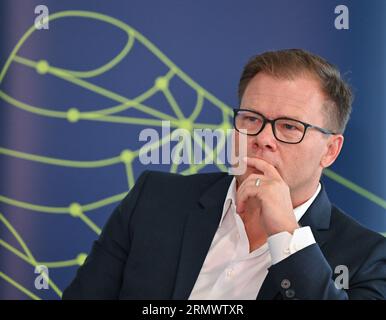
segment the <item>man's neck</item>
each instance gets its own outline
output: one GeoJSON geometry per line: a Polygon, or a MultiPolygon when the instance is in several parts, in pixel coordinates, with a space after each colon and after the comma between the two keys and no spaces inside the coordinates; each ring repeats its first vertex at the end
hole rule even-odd
{"type": "Polygon", "coordinates": [[[315,193],[318,187],[319,183],[319,181],[315,181],[313,184],[306,187],[301,190],[291,190],[291,199],[293,206],[293,208],[296,208],[303,204],[311,198],[315,193]]]}

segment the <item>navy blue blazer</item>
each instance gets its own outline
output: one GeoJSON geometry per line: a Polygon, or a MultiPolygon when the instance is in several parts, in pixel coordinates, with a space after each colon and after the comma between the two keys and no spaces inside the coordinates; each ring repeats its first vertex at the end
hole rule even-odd
{"type": "MultiPolygon", "coordinates": [[[[134,187],[114,211],[105,226],[99,239],[94,242],[91,252],[82,266],[78,270],[75,278],[63,294],[63,299],[188,299],[198,276],[220,221],[224,202],[232,177],[224,173],[197,174],[189,176],[158,172],[145,171],[139,178],[134,187]]],[[[269,268],[268,272],[256,299],[384,299],[386,295],[386,238],[362,226],[331,204],[322,185],[322,190],[299,222],[301,226],[310,226],[317,243],[303,249],[269,268]],[[341,274],[334,269],[340,265],[347,266],[349,273],[349,289],[337,289],[333,280],[341,274]]]]}

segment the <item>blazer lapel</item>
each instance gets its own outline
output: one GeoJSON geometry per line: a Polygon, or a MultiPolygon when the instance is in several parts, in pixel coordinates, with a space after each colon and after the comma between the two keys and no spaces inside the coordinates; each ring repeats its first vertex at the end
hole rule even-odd
{"type": "Polygon", "coordinates": [[[198,201],[197,209],[192,209],[188,215],[185,227],[180,257],[172,299],[179,299],[183,300],[188,299],[192,289],[197,279],[202,266],[205,259],[218,226],[221,216],[226,195],[233,176],[225,176],[217,181],[204,193],[198,201]]]}
{"type": "Polygon", "coordinates": [[[329,233],[328,231],[330,227],[331,214],[332,206],[326,193],[325,188],[323,184],[321,184],[321,190],[319,194],[306,212],[300,220],[299,223],[302,226],[310,226],[314,236],[315,240],[320,247],[322,247],[326,240],[329,233]]]}
{"type": "MultiPolygon", "coordinates": [[[[314,201],[300,220],[299,225],[303,227],[306,226],[310,226],[316,242],[321,248],[327,240],[329,232],[328,232],[330,224],[331,214],[331,204],[329,200],[323,184],[321,184],[322,188],[318,195],[314,201]]],[[[269,300],[274,299],[279,292],[275,285],[273,285],[271,278],[272,274],[269,270],[268,273],[261,287],[257,296],[257,300],[269,300]]]]}

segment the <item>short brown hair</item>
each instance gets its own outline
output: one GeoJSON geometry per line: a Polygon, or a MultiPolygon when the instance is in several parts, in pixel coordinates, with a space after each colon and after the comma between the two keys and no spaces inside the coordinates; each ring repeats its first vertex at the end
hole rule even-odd
{"type": "Polygon", "coordinates": [[[262,72],[278,78],[290,79],[303,74],[308,74],[315,77],[319,81],[322,90],[328,98],[325,104],[327,119],[327,124],[331,126],[330,130],[343,133],[350,116],[352,106],[353,96],[352,92],[349,86],[342,78],[338,69],[321,57],[301,49],[287,49],[283,50],[266,52],[251,58],[245,66],[240,79],[238,93],[240,102],[247,86],[252,78],[258,73],[262,72]]]}

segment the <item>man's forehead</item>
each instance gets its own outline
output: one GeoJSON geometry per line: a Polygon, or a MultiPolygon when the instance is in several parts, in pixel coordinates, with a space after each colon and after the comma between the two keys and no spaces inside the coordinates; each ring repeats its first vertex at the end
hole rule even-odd
{"type": "Polygon", "coordinates": [[[241,108],[251,109],[262,112],[267,116],[273,118],[284,116],[294,118],[301,120],[307,119],[312,121],[315,116],[318,117],[325,99],[324,95],[318,87],[318,83],[303,79],[305,81],[297,81],[294,83],[290,80],[284,80],[274,79],[274,81],[283,82],[285,84],[273,82],[271,77],[268,81],[263,80],[252,82],[248,86],[241,100],[241,108]]]}
{"type": "Polygon", "coordinates": [[[252,96],[242,101],[241,108],[251,109],[264,114],[269,117],[273,118],[278,117],[291,117],[297,119],[302,120],[304,115],[309,114],[316,114],[319,108],[315,108],[314,104],[309,102],[313,99],[302,99],[302,97],[296,97],[290,98],[286,96],[281,95],[267,94],[261,94],[257,93],[252,96]]]}
{"type": "Polygon", "coordinates": [[[279,103],[283,105],[287,105],[292,106],[297,108],[301,108],[308,104],[312,98],[312,94],[302,95],[296,95],[298,96],[291,95],[291,96],[283,94],[268,93],[264,93],[256,91],[248,93],[248,95],[244,95],[242,101],[244,100],[247,102],[251,101],[255,103],[266,102],[275,103],[279,103]]]}
{"type": "Polygon", "coordinates": [[[299,114],[318,110],[324,100],[324,96],[320,89],[317,81],[313,79],[302,77],[291,80],[274,78],[268,75],[256,75],[248,85],[241,100],[241,105],[243,108],[262,109],[272,112],[278,111],[289,112],[299,114]]]}

